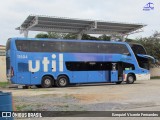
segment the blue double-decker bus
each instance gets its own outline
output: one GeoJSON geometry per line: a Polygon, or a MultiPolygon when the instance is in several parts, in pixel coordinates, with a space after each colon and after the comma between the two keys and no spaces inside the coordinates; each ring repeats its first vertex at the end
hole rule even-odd
{"type": "Polygon", "coordinates": [[[111,42],[101,41],[79,40],[66,40],[54,39],[20,38],[12,38],[7,41],[6,48],[6,60],[7,76],[11,83],[16,84],[27,85],[25,86],[35,85],[38,87],[50,88],[54,85],[61,87],[64,87],[70,84],[85,83],[96,83],[100,82],[115,83],[119,84],[123,81],[129,84],[133,84],[135,80],[142,80],[150,79],[149,64],[148,57],[145,50],[142,45],[136,44],[129,44],[125,42],[111,42]]]}

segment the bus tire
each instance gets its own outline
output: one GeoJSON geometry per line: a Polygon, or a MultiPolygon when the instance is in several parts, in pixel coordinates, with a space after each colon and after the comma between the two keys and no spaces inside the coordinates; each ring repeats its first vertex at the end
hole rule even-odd
{"type": "Polygon", "coordinates": [[[123,81],[120,81],[116,82],[116,84],[121,84],[122,82],[123,81]]]}
{"type": "Polygon", "coordinates": [[[56,86],[61,87],[65,87],[69,84],[69,80],[68,77],[64,76],[66,75],[62,75],[58,77],[56,81],[56,86]]]}
{"type": "Polygon", "coordinates": [[[135,79],[134,75],[130,74],[127,75],[127,79],[126,83],[129,84],[133,84],[135,80],[135,79]]]}
{"type": "Polygon", "coordinates": [[[52,77],[48,76],[44,76],[42,79],[41,87],[42,86],[44,88],[48,88],[52,87],[53,83],[53,81],[52,77]]]}

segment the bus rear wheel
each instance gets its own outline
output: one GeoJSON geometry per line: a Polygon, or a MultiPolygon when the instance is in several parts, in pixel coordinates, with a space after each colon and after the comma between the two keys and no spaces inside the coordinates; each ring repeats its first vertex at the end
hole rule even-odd
{"type": "Polygon", "coordinates": [[[53,81],[52,77],[48,76],[44,76],[42,79],[41,87],[42,86],[44,88],[48,88],[52,87],[53,83],[53,81]]]}
{"type": "Polygon", "coordinates": [[[134,75],[130,74],[128,74],[126,83],[129,84],[133,84],[135,80],[135,79],[134,75]]]}
{"type": "Polygon", "coordinates": [[[69,83],[68,77],[67,77],[63,75],[62,75],[58,77],[56,81],[56,86],[61,87],[66,87],[69,83]]]}

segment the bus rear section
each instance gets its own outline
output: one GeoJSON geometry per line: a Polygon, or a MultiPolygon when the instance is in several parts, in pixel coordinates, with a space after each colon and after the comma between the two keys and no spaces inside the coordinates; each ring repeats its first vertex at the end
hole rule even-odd
{"type": "Polygon", "coordinates": [[[10,52],[11,48],[11,43],[10,45],[11,40],[9,39],[8,38],[6,45],[6,72],[7,80],[10,81],[11,77],[14,75],[13,68],[11,68],[11,56],[10,52]],[[12,69],[12,70],[11,71],[11,69],[12,69]]]}
{"type": "Polygon", "coordinates": [[[16,77],[16,60],[14,46],[14,41],[13,43],[12,39],[8,39],[6,45],[6,72],[7,80],[12,83],[14,84],[18,83],[16,81],[17,78],[16,77]]]}

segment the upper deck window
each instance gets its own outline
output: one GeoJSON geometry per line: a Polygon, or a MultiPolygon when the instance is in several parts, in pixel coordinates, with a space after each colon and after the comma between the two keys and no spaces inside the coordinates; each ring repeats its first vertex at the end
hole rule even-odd
{"type": "Polygon", "coordinates": [[[16,46],[18,51],[31,52],[56,52],[73,53],[105,53],[118,54],[122,54],[129,53],[129,51],[126,45],[125,44],[113,43],[108,43],[90,42],[82,42],[64,41],[45,41],[27,40],[16,40],[16,46]]]}

